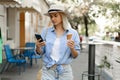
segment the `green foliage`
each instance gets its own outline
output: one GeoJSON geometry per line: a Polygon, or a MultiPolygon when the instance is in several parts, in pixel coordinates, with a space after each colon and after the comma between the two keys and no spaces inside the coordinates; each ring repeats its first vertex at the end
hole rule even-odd
{"type": "Polygon", "coordinates": [[[107,55],[106,57],[105,55],[101,61],[101,64],[97,67],[102,68],[106,68],[110,69],[111,65],[108,61],[107,59],[107,55]]]}
{"type": "MultiPolygon", "coordinates": [[[[110,32],[113,32],[118,31],[116,32],[120,31],[120,28],[117,27],[120,26],[120,22],[119,24],[120,18],[120,3],[115,2],[115,0],[103,1],[103,0],[101,1],[95,1],[94,3],[90,4],[89,11],[87,17],[88,21],[88,25],[91,24],[96,24],[95,21],[95,19],[99,17],[100,19],[102,15],[103,16],[104,16],[107,21],[105,25],[103,26],[105,27],[109,27],[105,29],[110,32]]],[[[78,17],[74,16],[74,18],[70,20],[71,23],[74,27],[74,24],[77,24],[76,26],[78,26],[78,24],[84,24],[84,20],[83,16],[78,17]]],[[[85,27],[84,26],[81,30],[82,32],[80,33],[84,33],[85,31],[85,27]]],[[[89,29],[96,27],[95,26],[88,29],[90,35],[92,31],[92,30],[89,29]]],[[[77,1],[75,0],[71,0],[73,4],[74,3],[79,1],[77,0],[77,1]]],[[[61,0],[63,3],[67,1],[68,0],[61,0]]]]}
{"type": "Polygon", "coordinates": [[[82,23],[83,25],[84,22],[82,17],[79,17],[75,16],[72,21],[79,24],[82,23]]]}
{"type": "Polygon", "coordinates": [[[66,1],[67,0],[62,0],[60,1],[64,3],[66,1]]]}
{"type": "Polygon", "coordinates": [[[120,20],[120,3],[110,2],[112,3],[108,2],[109,3],[100,2],[102,3],[97,3],[92,5],[89,11],[89,14],[92,19],[93,19],[103,16],[106,18],[107,22],[105,25],[106,28],[107,26],[107,30],[110,32],[112,32],[119,31],[120,29],[117,27],[120,26],[119,22],[120,20]],[[108,28],[109,26],[109,30],[108,28]],[[112,27],[112,31],[111,29],[112,27]]]}
{"type": "MultiPolygon", "coordinates": [[[[88,24],[88,30],[89,36],[95,35],[94,34],[98,29],[99,28],[95,25],[97,24],[88,24]]],[[[86,32],[84,24],[81,24],[81,28],[78,32],[82,35],[85,35],[85,30],[86,32]]]]}

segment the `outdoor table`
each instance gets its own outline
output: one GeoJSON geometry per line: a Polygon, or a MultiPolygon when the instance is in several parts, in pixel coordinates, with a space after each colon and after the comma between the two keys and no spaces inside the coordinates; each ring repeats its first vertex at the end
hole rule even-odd
{"type": "MultiPolygon", "coordinates": [[[[18,58],[24,58],[24,51],[27,50],[29,51],[35,48],[31,47],[18,47],[16,48],[12,48],[14,56],[15,55],[19,55],[18,58]]],[[[27,59],[26,58],[26,60],[27,60],[27,59]]]]}

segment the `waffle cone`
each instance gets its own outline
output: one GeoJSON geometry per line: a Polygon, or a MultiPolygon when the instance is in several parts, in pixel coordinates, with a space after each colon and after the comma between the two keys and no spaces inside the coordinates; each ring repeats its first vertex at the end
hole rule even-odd
{"type": "Polygon", "coordinates": [[[67,40],[71,39],[72,35],[73,34],[67,34],[67,40]]]}

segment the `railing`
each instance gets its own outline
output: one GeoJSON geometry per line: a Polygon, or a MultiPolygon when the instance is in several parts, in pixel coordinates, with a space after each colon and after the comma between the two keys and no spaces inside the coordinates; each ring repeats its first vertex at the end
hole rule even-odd
{"type": "Polygon", "coordinates": [[[101,74],[105,79],[106,80],[120,80],[120,75],[119,77],[120,73],[120,43],[119,42],[105,41],[96,41],[94,42],[101,43],[103,44],[98,44],[97,43],[95,52],[96,54],[96,61],[95,62],[98,67],[99,65],[99,67],[101,70],[101,74]]]}

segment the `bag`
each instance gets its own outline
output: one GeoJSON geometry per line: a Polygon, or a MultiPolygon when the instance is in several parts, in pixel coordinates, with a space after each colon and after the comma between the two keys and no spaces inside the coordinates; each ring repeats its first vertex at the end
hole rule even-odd
{"type": "Polygon", "coordinates": [[[42,69],[40,69],[37,74],[37,80],[41,80],[42,74],[42,69]]]}

